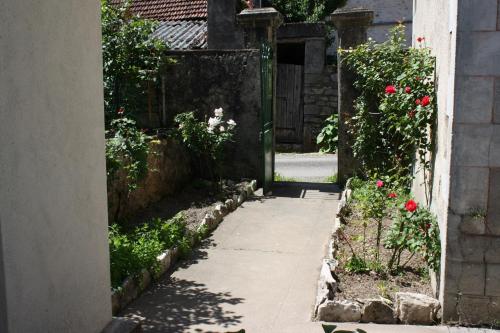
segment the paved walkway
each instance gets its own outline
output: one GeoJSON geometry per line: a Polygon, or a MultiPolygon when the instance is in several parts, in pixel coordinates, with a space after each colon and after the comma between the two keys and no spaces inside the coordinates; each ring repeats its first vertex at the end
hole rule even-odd
{"type": "Polygon", "coordinates": [[[327,178],[337,174],[337,155],[331,154],[309,153],[305,154],[291,153],[277,153],[275,156],[275,163],[276,173],[287,178],[292,178],[296,181],[309,182],[316,182],[323,183],[327,182],[327,178]]]}
{"type": "Polygon", "coordinates": [[[322,259],[325,254],[339,195],[334,185],[316,185],[306,186],[295,184],[276,188],[271,197],[248,201],[236,211],[226,217],[219,227],[189,261],[183,262],[170,277],[166,277],[128,307],[123,315],[145,317],[143,328],[145,332],[224,332],[245,329],[247,333],[258,332],[308,332],[312,323],[322,333],[321,325],[310,322],[316,291],[316,286],[322,259]]]}
{"type": "MultiPolygon", "coordinates": [[[[241,328],[247,333],[324,333],[321,323],[310,321],[315,299],[316,287],[321,261],[325,254],[339,195],[334,185],[289,183],[275,189],[272,197],[265,198],[259,197],[245,203],[235,212],[226,217],[214,234],[195,252],[190,260],[182,262],[172,274],[164,278],[129,306],[121,315],[143,318],[143,332],[175,333],[180,332],[238,332],[241,328]]],[[[348,324],[337,324],[334,333],[373,333],[476,333],[489,331],[460,328],[348,324]]]]}

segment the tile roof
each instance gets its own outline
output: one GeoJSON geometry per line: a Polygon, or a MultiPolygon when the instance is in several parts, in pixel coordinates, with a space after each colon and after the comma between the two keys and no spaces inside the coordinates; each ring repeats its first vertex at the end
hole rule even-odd
{"type": "MultiPolygon", "coordinates": [[[[197,20],[207,19],[207,0],[131,0],[131,9],[134,14],[138,14],[142,17],[162,21],[197,20]]],[[[124,0],[109,0],[111,4],[118,5],[124,2],[124,0]]]]}
{"type": "Polygon", "coordinates": [[[207,21],[168,21],[166,22],[162,22],[158,28],[153,34],[153,36],[163,39],[167,44],[170,49],[184,50],[185,49],[196,49],[207,48],[207,21]]]}

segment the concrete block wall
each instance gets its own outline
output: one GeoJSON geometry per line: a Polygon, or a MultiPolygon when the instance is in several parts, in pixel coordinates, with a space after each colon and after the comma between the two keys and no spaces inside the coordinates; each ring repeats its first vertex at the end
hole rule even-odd
{"type": "Polygon", "coordinates": [[[443,250],[441,274],[440,297],[443,307],[443,321],[457,321],[467,324],[489,324],[500,318],[500,284],[497,275],[500,271],[500,179],[500,124],[497,111],[500,100],[498,85],[500,81],[500,26],[498,14],[500,1],[489,0],[479,3],[473,0],[448,1],[416,0],[414,11],[414,36],[423,36],[437,58],[438,116],[437,148],[431,195],[431,207],[438,215],[441,229],[443,250]]]}

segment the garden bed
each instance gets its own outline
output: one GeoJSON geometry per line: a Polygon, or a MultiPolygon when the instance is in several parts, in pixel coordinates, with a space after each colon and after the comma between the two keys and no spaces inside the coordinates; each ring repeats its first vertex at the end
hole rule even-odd
{"type": "Polygon", "coordinates": [[[181,194],[174,198],[167,198],[159,202],[125,223],[123,227],[115,225],[111,227],[110,236],[110,245],[112,288],[112,300],[113,314],[116,314],[141,294],[151,283],[173,267],[179,258],[188,254],[196,245],[216,228],[225,216],[240,206],[257,188],[257,181],[239,183],[225,182],[220,191],[215,191],[213,187],[208,184],[193,184],[181,194]]]}
{"type": "Polygon", "coordinates": [[[432,253],[433,231],[436,226],[431,214],[424,208],[411,207],[407,204],[414,201],[406,195],[383,188],[384,182],[376,181],[362,182],[358,180],[354,196],[351,187],[344,191],[336,219],[328,258],[324,260],[318,285],[318,293],[315,314],[316,320],[338,322],[368,322],[392,324],[396,323],[415,324],[433,324],[439,320],[440,303],[435,299],[429,275],[429,266],[435,265],[434,257],[440,252],[432,253]],[[416,237],[414,232],[423,233],[423,237],[416,237]],[[406,241],[411,236],[413,241],[406,241]]]}

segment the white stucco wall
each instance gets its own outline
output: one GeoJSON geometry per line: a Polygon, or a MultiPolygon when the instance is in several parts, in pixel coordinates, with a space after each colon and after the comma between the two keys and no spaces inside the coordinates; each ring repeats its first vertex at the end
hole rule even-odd
{"type": "Polygon", "coordinates": [[[108,244],[107,246],[107,212],[103,116],[103,100],[100,22],[100,1],[64,0],[23,1],[15,0],[1,0],[0,5],[0,253],[0,332],[100,332],[111,319],[108,244]]]}
{"type": "Polygon", "coordinates": [[[374,12],[374,16],[373,25],[368,30],[368,36],[378,42],[382,42],[386,40],[389,31],[393,26],[399,22],[403,22],[407,28],[407,36],[408,44],[411,45],[412,25],[412,4],[413,0],[348,0],[347,6],[352,7],[361,7],[373,10],[374,12]]]}

